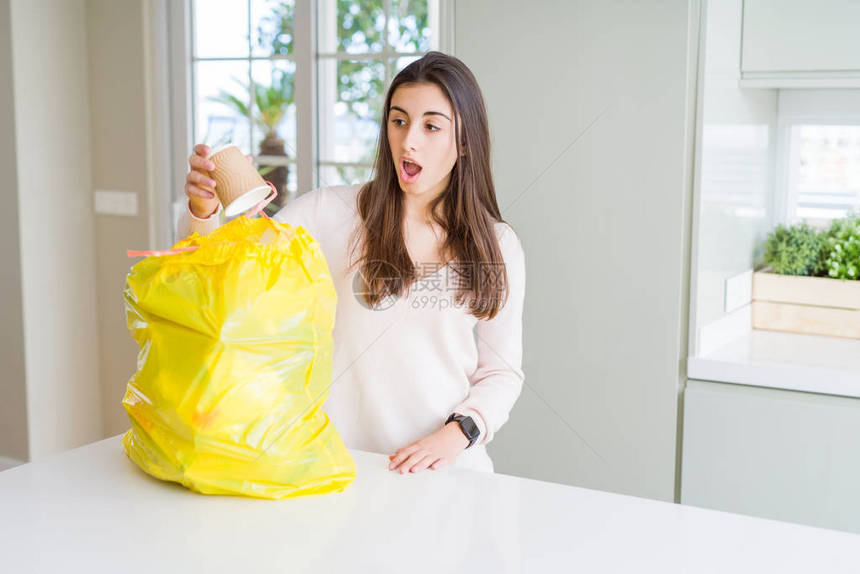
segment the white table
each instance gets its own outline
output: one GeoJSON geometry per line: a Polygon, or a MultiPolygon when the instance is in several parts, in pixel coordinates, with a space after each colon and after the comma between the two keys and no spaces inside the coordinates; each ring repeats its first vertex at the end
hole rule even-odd
{"type": "Polygon", "coordinates": [[[860,572],[860,536],[504,475],[451,469],[403,475],[388,471],[386,455],[351,450],[357,465],[357,479],[342,493],[280,501],[200,495],[175,484],[158,481],[141,472],[125,455],[118,436],[0,473],[0,572],[123,572],[168,573],[225,572],[247,574],[270,572],[446,572],[469,568],[469,572],[640,572],[681,573],[860,572]]]}

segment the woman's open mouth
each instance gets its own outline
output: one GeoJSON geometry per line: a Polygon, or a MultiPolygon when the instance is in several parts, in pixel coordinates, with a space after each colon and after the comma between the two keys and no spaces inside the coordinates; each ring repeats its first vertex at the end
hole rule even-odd
{"type": "Polygon", "coordinates": [[[411,184],[417,180],[422,170],[422,166],[409,160],[401,159],[400,164],[400,176],[403,183],[411,184]]]}

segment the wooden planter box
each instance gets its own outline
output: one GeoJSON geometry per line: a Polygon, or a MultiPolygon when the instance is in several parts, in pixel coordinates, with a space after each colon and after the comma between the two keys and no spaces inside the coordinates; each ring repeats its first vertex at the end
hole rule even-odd
{"type": "Polygon", "coordinates": [[[753,273],[752,306],[753,329],[759,329],[860,339],[860,280],[844,280],[820,277],[790,276],[773,273],[767,268],[753,273]]]}

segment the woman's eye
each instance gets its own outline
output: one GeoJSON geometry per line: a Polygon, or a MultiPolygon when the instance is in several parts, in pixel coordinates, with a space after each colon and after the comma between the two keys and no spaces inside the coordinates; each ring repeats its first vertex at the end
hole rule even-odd
{"type": "Polygon", "coordinates": [[[430,128],[431,131],[438,131],[440,128],[432,124],[427,124],[427,127],[430,128]]]}
{"type": "Polygon", "coordinates": [[[404,120],[399,118],[396,118],[391,121],[396,125],[399,126],[405,124],[405,122],[404,120]],[[403,122],[403,124],[399,123],[397,122],[403,122]]]}

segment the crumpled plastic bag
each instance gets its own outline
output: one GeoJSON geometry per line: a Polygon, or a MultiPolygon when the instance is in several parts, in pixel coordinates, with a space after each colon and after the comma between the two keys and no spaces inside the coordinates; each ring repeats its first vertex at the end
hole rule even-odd
{"type": "Polygon", "coordinates": [[[129,380],[123,402],[132,426],[121,438],[127,454],[142,470],[159,479],[178,482],[199,493],[240,495],[276,499],[343,491],[355,478],[355,463],[323,408],[332,380],[332,338],[337,296],[321,247],[303,227],[294,227],[265,218],[238,217],[205,236],[195,234],[175,244],[174,249],[198,246],[196,250],[144,258],[128,272],[124,296],[128,328],[139,345],[138,370],[129,380]]]}

